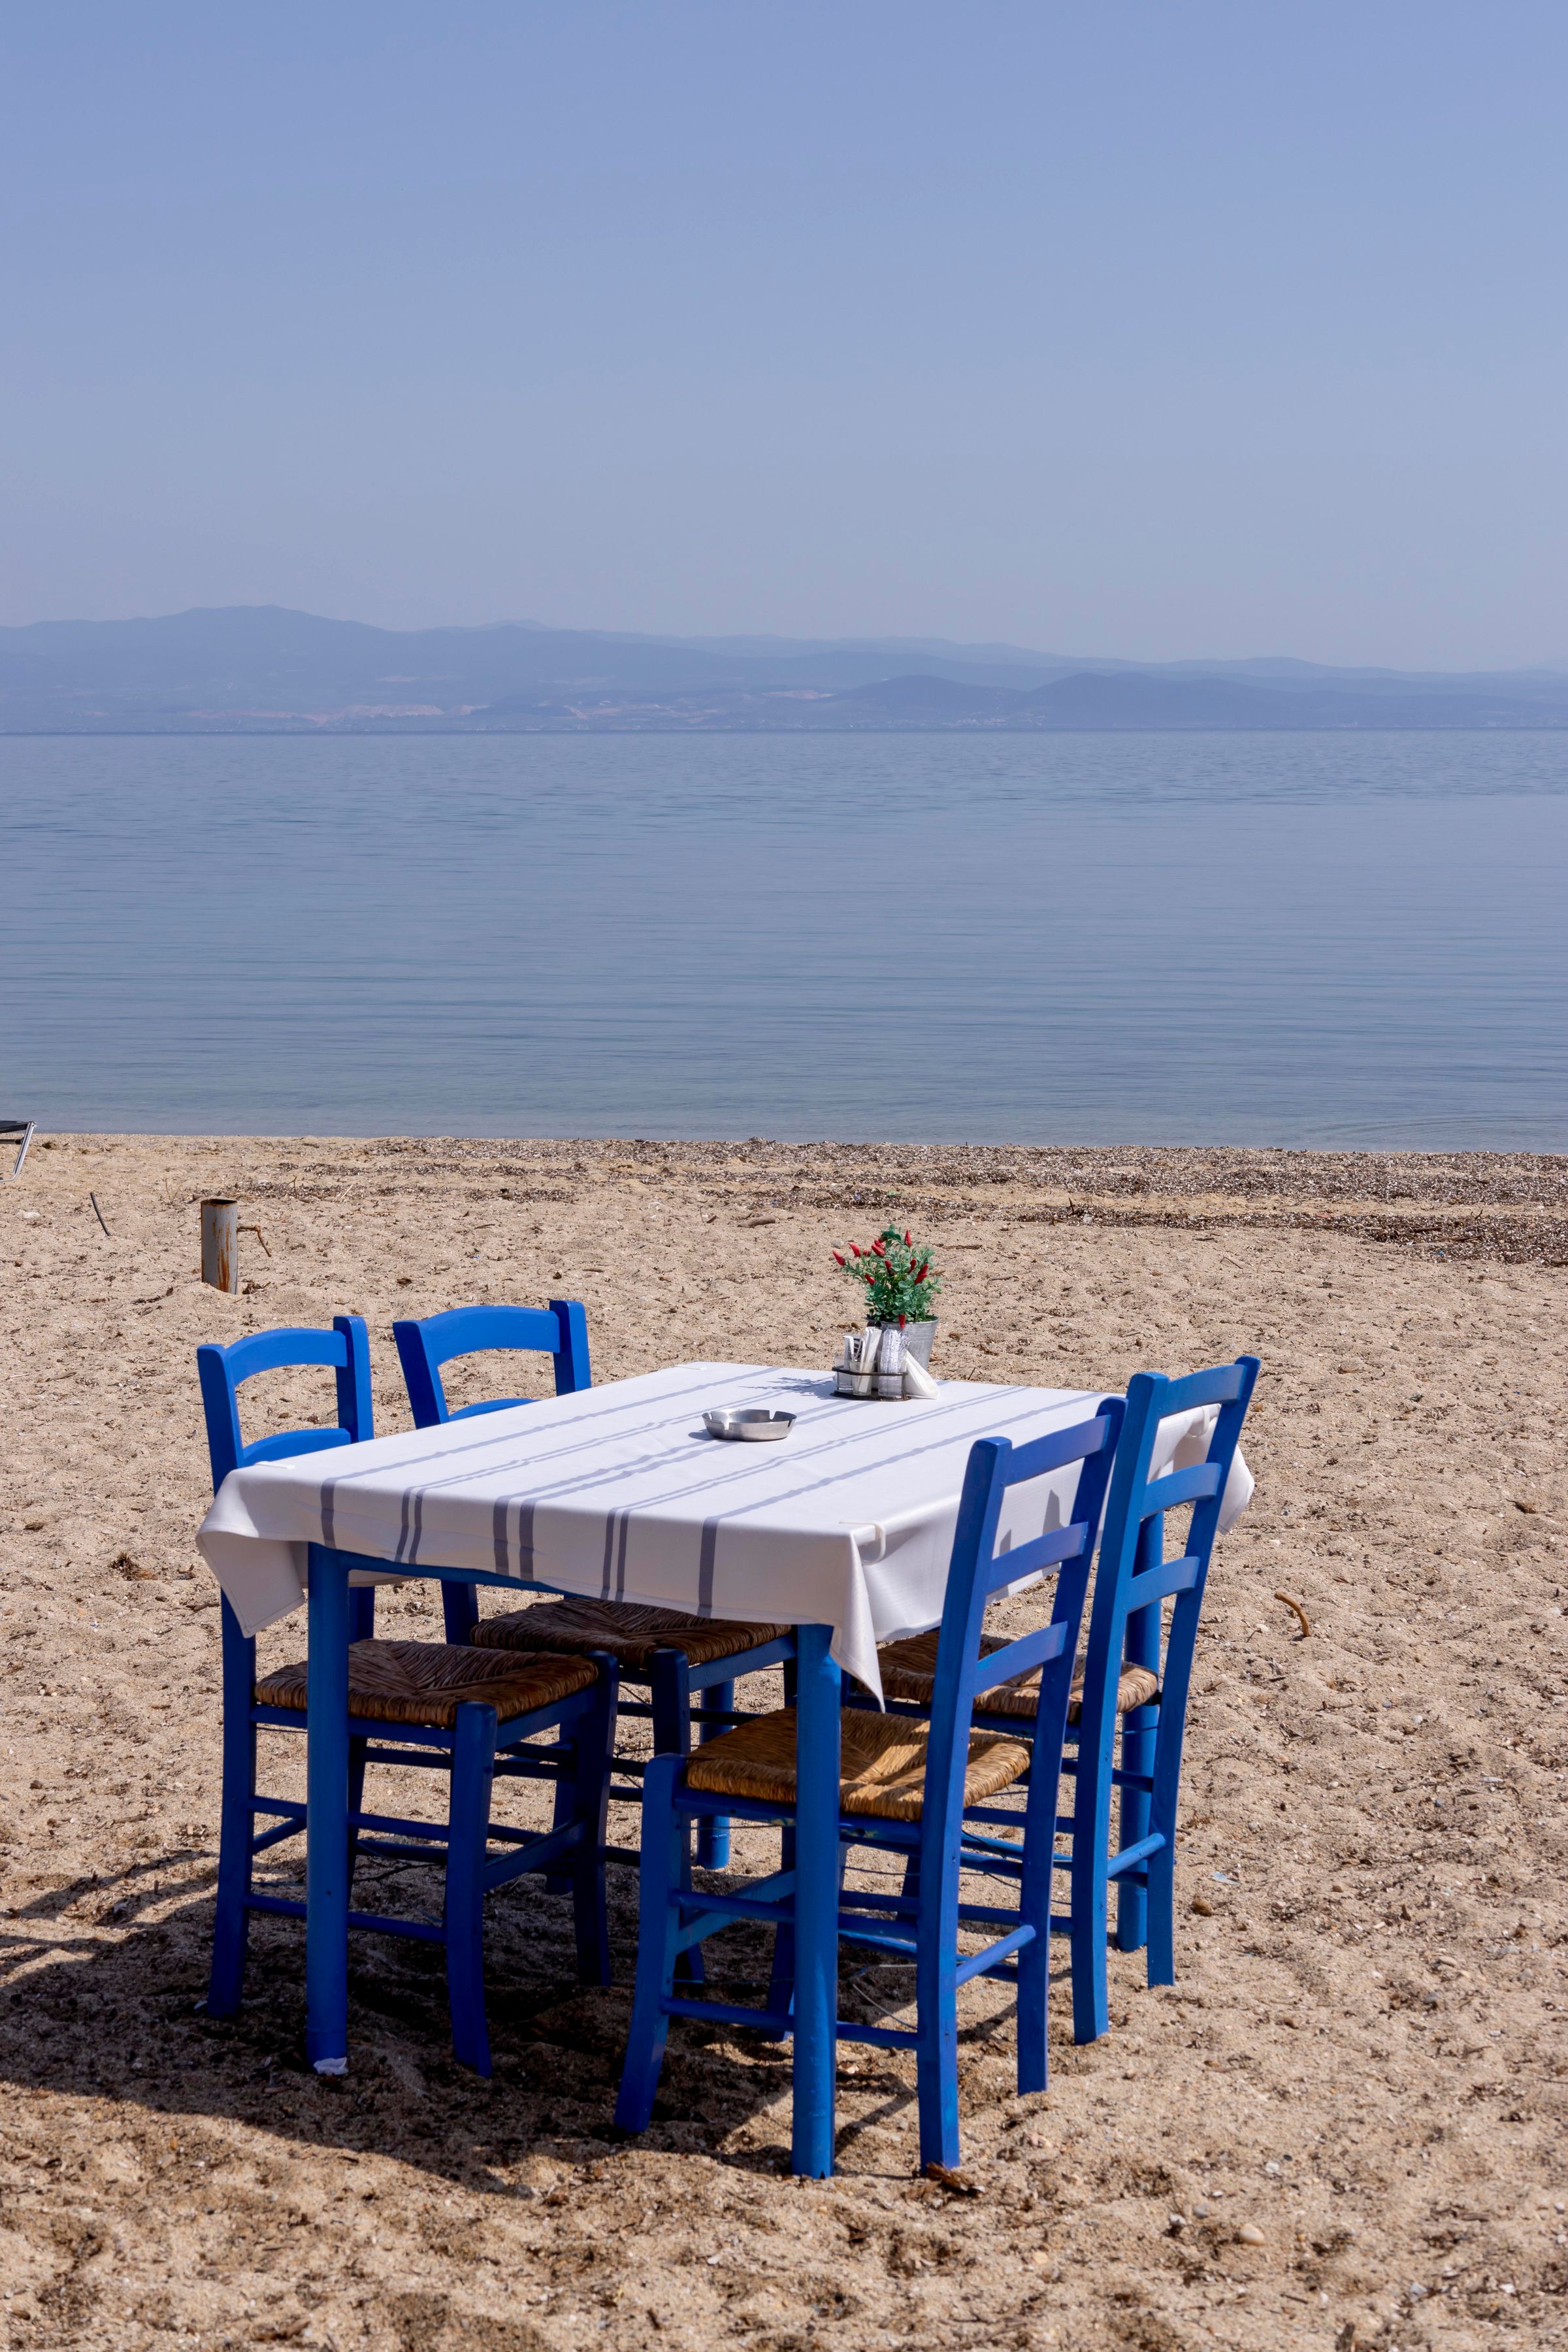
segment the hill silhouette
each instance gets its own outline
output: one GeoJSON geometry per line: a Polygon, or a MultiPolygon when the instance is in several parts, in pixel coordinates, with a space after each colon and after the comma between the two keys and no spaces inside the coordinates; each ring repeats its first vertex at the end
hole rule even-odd
{"type": "Polygon", "coordinates": [[[1465,676],[1332,669],[1284,658],[1158,665],[1068,657],[1000,645],[968,646],[934,640],[692,639],[552,628],[530,622],[400,632],[270,606],[239,606],[131,620],[43,623],[0,630],[0,732],[527,731],[890,730],[1561,727],[1568,724],[1568,673],[1542,670],[1465,676]]]}

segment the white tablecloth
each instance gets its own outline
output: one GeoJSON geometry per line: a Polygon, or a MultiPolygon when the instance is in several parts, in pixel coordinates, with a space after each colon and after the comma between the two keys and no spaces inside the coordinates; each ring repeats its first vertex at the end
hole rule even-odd
{"type": "MultiPolygon", "coordinates": [[[[1025,1441],[1089,1417],[1102,1392],[946,1381],[934,1400],[884,1403],[834,1399],[831,1376],[756,1366],[700,1362],[441,1426],[231,1472],[199,1532],[197,1545],[248,1633],[298,1608],[305,1597],[306,1546],[312,1541],[395,1563],[489,1571],[567,1592],[663,1605],[719,1616],[831,1625],[835,1659],[880,1697],[877,1644],[938,1622],[968,1450],[983,1435],[1025,1441]],[[799,1415],[789,1438],[774,1445],[714,1441],[703,1430],[701,1410],[719,1403],[782,1405],[799,1415]]],[[[1015,1491],[1000,1542],[1019,1541],[1062,1522],[1076,1486],[1077,1466],[1015,1491]]],[[[1214,1416],[1200,1412],[1163,1424],[1154,1468],[1202,1459],[1214,1416]]],[[[1237,1455],[1221,1520],[1228,1526],[1250,1499],[1253,1481],[1237,1455]]]]}

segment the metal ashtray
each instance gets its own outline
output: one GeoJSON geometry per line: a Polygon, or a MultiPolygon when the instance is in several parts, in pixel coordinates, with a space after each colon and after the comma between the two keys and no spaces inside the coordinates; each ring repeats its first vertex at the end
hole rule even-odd
{"type": "Polygon", "coordinates": [[[710,1435],[721,1439],[772,1443],[787,1437],[796,1418],[793,1412],[757,1408],[723,1408],[706,1410],[703,1414],[704,1424],[710,1435]]]}

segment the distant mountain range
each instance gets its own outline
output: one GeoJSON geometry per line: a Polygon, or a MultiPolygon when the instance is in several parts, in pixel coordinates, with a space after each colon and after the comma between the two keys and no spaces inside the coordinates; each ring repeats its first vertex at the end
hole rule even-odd
{"type": "Polygon", "coordinates": [[[528,623],[401,632],[266,606],[204,609],[143,621],[54,623],[0,630],[0,733],[944,731],[1568,728],[1568,669],[1468,675],[1328,668],[1286,658],[1152,665],[1052,656],[1001,645],[963,646],[938,640],[691,639],[552,629],[528,623]]]}

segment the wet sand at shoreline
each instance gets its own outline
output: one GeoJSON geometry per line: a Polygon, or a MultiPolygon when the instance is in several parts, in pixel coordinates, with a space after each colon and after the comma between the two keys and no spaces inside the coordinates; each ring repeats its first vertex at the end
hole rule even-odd
{"type": "MultiPolygon", "coordinates": [[[[1562,1891],[1568,1742],[1568,1159],[1520,1155],[54,1137],[0,1194],[0,2347],[310,2344],[378,2352],[553,2352],[573,2346],[809,2347],[1471,2347],[1568,2342],[1568,1906],[1562,1891]],[[613,1873],[616,1986],[584,1993],[570,1983],[568,1906],[526,1879],[491,1904],[488,1960],[497,2076],[484,2086],[449,2063],[438,1953],[355,1940],[348,2078],[323,2084],[303,2066],[301,1938],[287,1922],[258,1923],[246,2011],[233,2024],[202,2017],[218,1795],[217,1605],[192,1540],[208,1496],[194,1347],[352,1307],[370,1319],[379,1428],[405,1425],[390,1320],[475,1299],[584,1298],[597,1381],[699,1357],[825,1365],[847,1307],[827,1250],[893,1217],[920,1224],[948,1276],[933,1369],[943,1374],[1119,1387],[1140,1364],[1176,1371],[1251,1348],[1265,1365],[1246,1442],[1258,1496],[1216,1554],[1188,1723],[1175,1988],[1150,1994],[1134,1957],[1112,1957],[1113,2032],[1075,2051],[1058,1979],[1048,2094],[1016,2101],[1003,1988],[968,1989],[961,2053],[967,2198],[916,2179],[912,2063],[860,2047],[841,2063],[837,2178],[789,2181],[787,2053],[743,2035],[674,2028],[658,2121],[638,2144],[610,2131],[635,1945],[636,1883],[613,1873]],[[243,1202],[242,1296],[225,1298],[196,1279],[197,1199],[216,1192],[243,1202]]],[[[434,1635],[439,1609],[416,1587],[383,1602],[382,1631],[434,1635]]],[[[277,1423],[315,1415],[331,1390],[286,1376],[267,1395],[277,1423]]],[[[846,1955],[846,1999],[892,2006],[904,1992],[846,1955]]],[[[263,1638],[264,1664],[302,1652],[299,1619],[263,1638]]],[[[739,1937],[736,1981],[761,1964],[739,1937]]]]}

